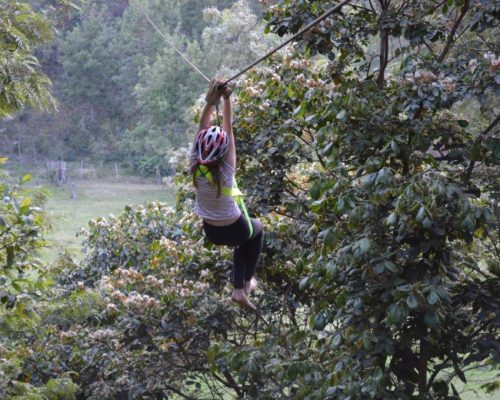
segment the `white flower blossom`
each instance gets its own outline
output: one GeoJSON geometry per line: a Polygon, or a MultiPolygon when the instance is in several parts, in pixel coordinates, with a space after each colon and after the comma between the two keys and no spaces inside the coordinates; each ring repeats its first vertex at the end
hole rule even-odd
{"type": "Polygon", "coordinates": [[[89,336],[92,341],[101,341],[109,339],[114,338],[119,334],[116,330],[112,330],[112,329],[107,328],[105,329],[100,329],[90,334],[89,336]]]}

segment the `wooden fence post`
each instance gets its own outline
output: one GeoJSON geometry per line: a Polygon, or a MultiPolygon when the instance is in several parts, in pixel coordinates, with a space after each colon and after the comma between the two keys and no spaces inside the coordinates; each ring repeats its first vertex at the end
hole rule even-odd
{"type": "Polygon", "coordinates": [[[157,184],[161,184],[161,170],[160,166],[156,166],[156,178],[157,184]]]}
{"type": "Polygon", "coordinates": [[[77,196],[76,187],[76,185],[74,181],[72,181],[70,187],[71,185],[71,198],[72,200],[76,200],[77,196]]]}

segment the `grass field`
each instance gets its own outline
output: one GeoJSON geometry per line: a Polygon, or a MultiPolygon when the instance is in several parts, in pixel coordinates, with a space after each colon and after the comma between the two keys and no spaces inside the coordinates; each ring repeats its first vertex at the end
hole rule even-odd
{"type": "Polygon", "coordinates": [[[484,371],[480,369],[476,369],[467,372],[466,375],[468,382],[466,385],[456,378],[453,383],[460,394],[463,400],[491,400],[500,398],[500,392],[498,391],[488,395],[484,390],[480,388],[483,384],[494,381],[499,379],[500,371],[490,372],[492,371],[484,371]]]}
{"type": "Polygon", "coordinates": [[[133,182],[118,182],[97,180],[95,181],[81,181],[76,183],[77,193],[76,201],[71,199],[69,188],[50,188],[51,193],[46,206],[50,221],[53,227],[47,237],[50,246],[42,252],[44,260],[49,262],[54,260],[58,253],[60,248],[67,248],[76,259],[81,259],[82,255],[81,248],[81,238],[75,236],[82,226],[86,226],[88,221],[101,216],[118,215],[124,208],[128,204],[135,206],[139,204],[144,204],[150,201],[159,201],[173,204],[174,195],[166,191],[161,185],[133,182]]]}

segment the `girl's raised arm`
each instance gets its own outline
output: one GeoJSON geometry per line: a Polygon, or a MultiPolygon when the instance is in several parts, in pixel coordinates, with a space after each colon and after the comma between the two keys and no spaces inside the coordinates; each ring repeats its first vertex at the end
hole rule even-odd
{"type": "Polygon", "coordinates": [[[229,147],[228,152],[226,156],[226,162],[230,164],[236,170],[236,150],[234,136],[232,126],[232,109],[230,96],[234,87],[228,85],[224,89],[223,96],[224,100],[223,113],[223,128],[229,136],[229,147]]]}
{"type": "Polygon", "coordinates": [[[221,85],[221,81],[218,79],[212,79],[209,84],[209,88],[205,97],[206,104],[203,108],[200,118],[199,130],[206,128],[210,125],[210,118],[214,110],[214,105],[218,102],[220,98],[223,93],[223,89],[221,85]]]}

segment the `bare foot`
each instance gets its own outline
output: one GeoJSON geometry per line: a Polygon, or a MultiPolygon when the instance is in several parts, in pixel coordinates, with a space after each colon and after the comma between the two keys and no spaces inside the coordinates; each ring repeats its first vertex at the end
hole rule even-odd
{"type": "Polygon", "coordinates": [[[247,296],[249,296],[257,287],[257,281],[253,276],[250,281],[245,281],[244,284],[244,291],[247,296]]]}
{"type": "Polygon", "coordinates": [[[244,289],[234,289],[231,298],[231,300],[235,302],[244,308],[250,311],[256,311],[256,307],[255,306],[248,298],[245,294],[244,289]]]}

